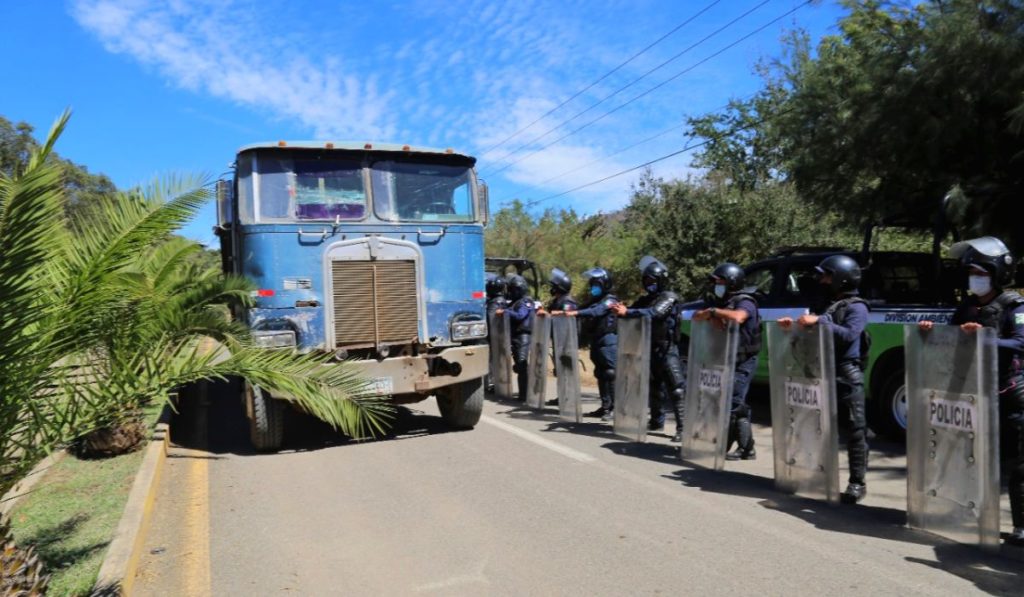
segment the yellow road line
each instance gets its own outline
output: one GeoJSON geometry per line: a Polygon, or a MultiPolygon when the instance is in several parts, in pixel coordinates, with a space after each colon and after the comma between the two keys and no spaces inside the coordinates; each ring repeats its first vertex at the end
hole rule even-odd
{"type": "Polygon", "coordinates": [[[210,564],[209,485],[208,460],[206,451],[207,423],[207,401],[204,386],[201,391],[196,424],[196,433],[199,449],[194,451],[196,457],[190,459],[186,480],[186,490],[189,496],[185,506],[183,526],[183,535],[185,540],[186,552],[183,556],[181,571],[184,577],[181,585],[185,590],[186,595],[198,597],[211,595],[210,564]]]}

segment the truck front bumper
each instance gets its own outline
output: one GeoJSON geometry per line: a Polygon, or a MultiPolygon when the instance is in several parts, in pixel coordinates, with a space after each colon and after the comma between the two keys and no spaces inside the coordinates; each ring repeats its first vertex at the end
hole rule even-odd
{"type": "Polygon", "coordinates": [[[489,347],[485,344],[447,348],[437,353],[428,355],[395,357],[378,360],[355,361],[351,363],[361,376],[372,381],[380,394],[408,394],[413,393],[428,394],[439,388],[482,377],[487,374],[489,367],[489,347]]]}

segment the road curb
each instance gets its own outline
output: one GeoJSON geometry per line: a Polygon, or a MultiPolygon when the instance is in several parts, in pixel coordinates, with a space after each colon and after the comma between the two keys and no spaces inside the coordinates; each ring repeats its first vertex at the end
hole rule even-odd
{"type": "Polygon", "coordinates": [[[41,461],[5,495],[0,500],[0,517],[9,515],[17,504],[25,497],[30,494],[35,485],[44,477],[47,470],[62,460],[67,453],[62,449],[49,455],[41,461]]]}
{"type": "Polygon", "coordinates": [[[142,463],[137,473],[121,518],[102,563],[94,589],[93,595],[130,595],[138,562],[144,543],[145,532],[149,523],[170,439],[169,425],[172,414],[171,406],[166,404],[150,438],[142,463]]]}

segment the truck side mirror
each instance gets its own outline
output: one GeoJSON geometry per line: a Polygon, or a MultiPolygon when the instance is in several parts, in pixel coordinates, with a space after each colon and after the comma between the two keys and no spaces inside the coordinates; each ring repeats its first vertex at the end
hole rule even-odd
{"type": "Polygon", "coordinates": [[[232,223],[232,201],[233,197],[231,181],[221,179],[216,182],[217,221],[218,226],[223,228],[232,223]]]}
{"type": "Polygon", "coordinates": [[[478,185],[478,194],[483,224],[486,226],[489,220],[489,189],[486,183],[481,181],[478,185]]]}

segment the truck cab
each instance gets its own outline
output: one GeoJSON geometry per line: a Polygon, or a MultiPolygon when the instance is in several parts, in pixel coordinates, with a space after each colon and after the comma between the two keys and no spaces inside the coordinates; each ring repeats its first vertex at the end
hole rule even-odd
{"type": "MultiPolygon", "coordinates": [[[[488,355],[484,284],[483,230],[487,213],[487,189],[477,182],[474,158],[454,151],[383,144],[281,141],[244,146],[236,155],[234,180],[218,186],[218,229],[225,271],[246,276],[257,284],[253,306],[238,314],[249,326],[256,342],[266,348],[331,353],[338,363],[344,362],[369,383],[369,392],[406,404],[436,396],[444,419],[453,426],[471,429],[480,417],[488,355]]],[[[282,396],[271,396],[261,388],[248,386],[244,392],[252,439],[258,449],[275,449],[281,445],[282,396]]]]}

